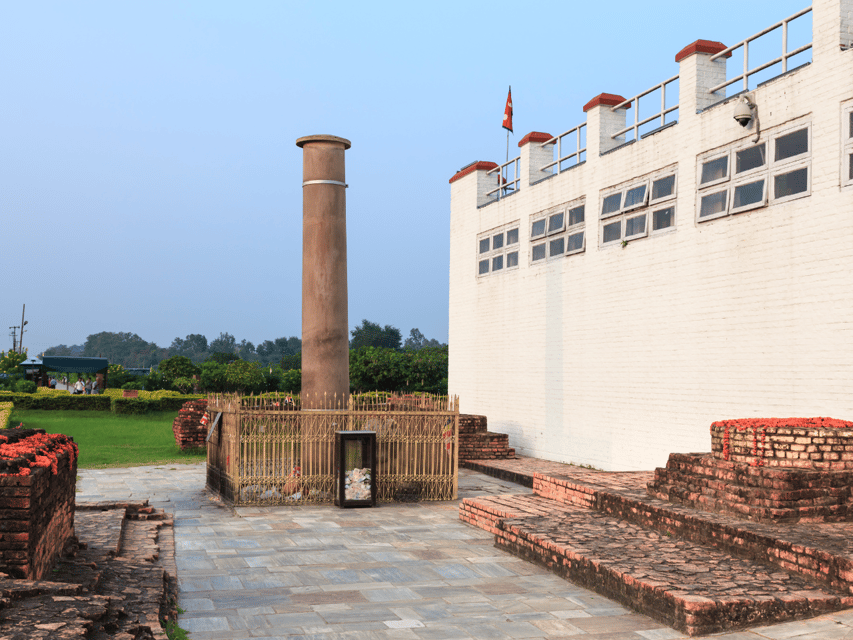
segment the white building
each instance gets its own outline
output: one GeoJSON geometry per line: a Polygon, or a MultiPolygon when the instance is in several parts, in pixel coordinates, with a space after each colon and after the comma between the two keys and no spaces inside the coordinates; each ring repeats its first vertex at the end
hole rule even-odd
{"type": "MultiPolygon", "coordinates": [[[[710,451],[709,426],[715,420],[745,417],[829,416],[853,420],[853,0],[815,0],[814,6],[786,20],[812,19],[811,62],[786,71],[759,86],[748,85],[752,110],[739,92],[726,98],[726,64],[742,71],[745,47],[698,40],[678,53],[678,88],[668,79],[665,104],[677,102],[677,109],[639,127],[635,125],[636,100],[602,93],[585,105],[586,121],[557,137],[533,132],[519,142],[520,156],[503,166],[478,161],[451,177],[449,392],[460,396],[464,412],[488,415],[490,430],[506,432],[518,453],[612,470],[648,469],[663,465],[669,452],[710,451]],[[736,108],[751,122],[744,128],[734,118],[736,108]],[[498,171],[506,178],[498,190],[498,171]]],[[[728,92],[745,87],[737,75],[728,92]]],[[[765,63],[749,59],[747,69],[765,63]]],[[[659,84],[652,97],[661,104],[659,84]]]]}

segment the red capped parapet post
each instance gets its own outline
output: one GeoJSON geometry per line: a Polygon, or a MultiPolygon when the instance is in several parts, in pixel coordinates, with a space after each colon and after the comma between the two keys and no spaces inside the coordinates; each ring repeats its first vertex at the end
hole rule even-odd
{"type": "Polygon", "coordinates": [[[302,374],[301,401],[303,409],[316,409],[335,404],[345,407],[349,392],[349,353],[347,267],[345,153],[351,146],[350,140],[330,135],[315,135],[300,138],[295,142],[303,151],[303,261],[302,284],[302,374]]]}

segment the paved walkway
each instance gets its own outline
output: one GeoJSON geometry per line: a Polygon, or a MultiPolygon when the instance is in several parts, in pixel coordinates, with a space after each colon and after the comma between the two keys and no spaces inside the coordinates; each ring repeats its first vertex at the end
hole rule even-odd
{"type": "MultiPolygon", "coordinates": [[[[194,640],[243,638],[390,639],[432,640],[577,637],[592,640],[667,640],[684,637],[671,629],[492,547],[492,535],[458,521],[458,503],[424,503],[412,505],[383,505],[374,509],[346,510],[330,507],[227,508],[204,490],[204,464],[79,471],[78,501],[145,499],[175,515],[175,540],[182,625],[194,640]]],[[[728,640],[828,640],[853,639],[853,610],[812,619],[714,636],[728,640]]],[[[467,470],[460,471],[460,497],[526,492],[524,487],[467,470]]]]}

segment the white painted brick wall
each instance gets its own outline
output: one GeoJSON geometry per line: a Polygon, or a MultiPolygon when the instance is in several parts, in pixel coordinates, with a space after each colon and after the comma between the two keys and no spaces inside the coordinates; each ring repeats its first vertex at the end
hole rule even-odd
{"type": "MultiPolygon", "coordinates": [[[[694,109],[680,109],[678,125],[602,157],[591,151],[599,131],[588,118],[590,149],[586,163],[488,206],[477,208],[479,171],[451,184],[450,283],[450,392],[459,395],[463,412],[488,415],[491,430],[510,433],[510,444],[522,454],[610,469],[647,469],[663,465],[669,452],[710,451],[709,425],[715,420],[744,417],[829,416],[853,420],[853,186],[840,187],[841,105],[853,99],[853,51],[841,51],[839,17],[851,0],[817,0],[814,6],[815,62],[754,90],[764,133],[801,117],[812,126],[811,196],[700,224],[695,221],[697,155],[754,136],[732,120],[733,100],[697,114],[694,109]],[[600,190],[673,164],[678,166],[676,229],[672,233],[599,248],[600,190]],[[530,266],[530,215],[585,195],[587,246],[585,253],[530,266]],[[478,279],[476,270],[478,233],[520,220],[520,268],[478,279]],[[817,42],[823,35],[817,25],[831,23],[835,47],[817,42]]],[[[681,96],[686,94],[687,65],[695,65],[698,54],[682,62],[681,96]]]]}

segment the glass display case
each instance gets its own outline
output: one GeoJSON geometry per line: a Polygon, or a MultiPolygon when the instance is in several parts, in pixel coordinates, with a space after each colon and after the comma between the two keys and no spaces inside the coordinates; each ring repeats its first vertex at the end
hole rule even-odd
{"type": "Polygon", "coordinates": [[[335,490],[335,504],[341,507],[375,507],[377,490],[376,431],[337,431],[335,451],[337,483],[335,490]]]}

